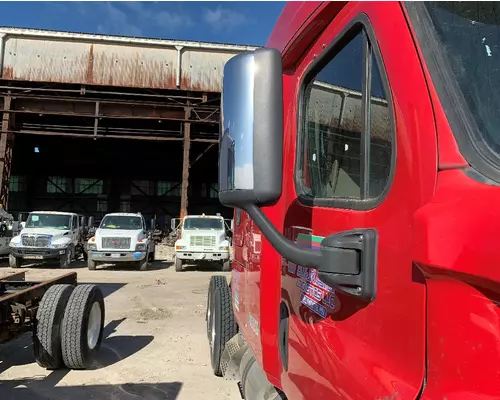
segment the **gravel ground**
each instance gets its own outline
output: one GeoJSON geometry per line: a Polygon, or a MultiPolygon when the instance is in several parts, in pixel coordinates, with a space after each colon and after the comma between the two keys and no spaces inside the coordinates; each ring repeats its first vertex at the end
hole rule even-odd
{"type": "MultiPolygon", "coordinates": [[[[0,347],[0,399],[66,399],[74,400],[105,399],[142,399],[219,400],[240,398],[235,381],[226,381],[213,375],[211,370],[205,324],[206,292],[210,276],[215,273],[220,274],[215,267],[201,268],[188,267],[181,273],[176,273],[172,265],[172,249],[162,246],[157,246],[156,260],[148,271],[142,272],[128,267],[108,266],[90,272],[83,263],[77,262],[69,270],[62,270],[54,266],[25,266],[27,280],[39,280],[60,275],[66,272],[77,271],[79,283],[98,283],[105,294],[106,316],[104,338],[98,358],[90,370],[78,371],[48,371],[39,367],[33,360],[31,336],[27,334],[0,347]]],[[[3,266],[5,262],[0,267],[0,274],[13,270],[3,266]]]]}

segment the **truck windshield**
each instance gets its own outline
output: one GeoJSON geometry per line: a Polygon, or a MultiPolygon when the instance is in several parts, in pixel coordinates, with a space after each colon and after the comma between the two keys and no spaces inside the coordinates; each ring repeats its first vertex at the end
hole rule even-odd
{"type": "Polygon", "coordinates": [[[186,218],[184,221],[183,230],[198,229],[202,229],[223,230],[223,225],[222,220],[218,219],[210,218],[186,218]]]}
{"type": "Polygon", "coordinates": [[[105,216],[101,223],[100,228],[103,229],[112,229],[133,230],[138,230],[142,228],[141,218],[136,216],[111,216],[107,215],[109,216],[105,216]]]}
{"type": "Polygon", "coordinates": [[[28,217],[25,227],[28,228],[48,228],[66,230],[70,229],[71,215],[46,214],[40,213],[31,213],[28,217]]]}
{"type": "MultiPolygon", "coordinates": [[[[438,44],[436,51],[441,53],[445,61],[437,66],[442,75],[448,75],[457,90],[458,97],[462,97],[461,102],[467,109],[460,113],[462,118],[467,118],[466,114],[470,113],[475,124],[474,135],[495,153],[500,153],[500,76],[500,2],[444,2],[426,1],[419,4],[423,7],[421,16],[429,22],[438,44]]],[[[450,87],[441,91],[440,96],[449,96],[450,87]]],[[[421,37],[420,46],[430,46],[421,37]]],[[[414,22],[420,23],[417,17],[414,22]]]]}

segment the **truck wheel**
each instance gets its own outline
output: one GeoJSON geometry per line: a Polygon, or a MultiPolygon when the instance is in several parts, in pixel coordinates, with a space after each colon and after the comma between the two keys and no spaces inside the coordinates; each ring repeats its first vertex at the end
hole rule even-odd
{"type": "Polygon", "coordinates": [[[95,270],[97,265],[98,264],[94,261],[90,259],[87,259],[87,263],[89,271],[90,270],[95,270]]]}
{"type": "Polygon", "coordinates": [[[65,253],[65,254],[60,257],[60,267],[64,269],[64,268],[68,268],[71,262],[73,255],[73,251],[72,247],[68,247],[68,248],[65,253]]]}
{"type": "Polygon", "coordinates": [[[211,305],[215,288],[226,286],[228,285],[225,277],[218,275],[214,275],[210,278],[207,297],[207,306],[206,311],[205,320],[207,324],[207,337],[210,341],[211,329],[211,318],[213,314],[211,312],[211,305]]]}
{"type": "Polygon", "coordinates": [[[181,272],[182,270],[182,260],[176,257],[175,260],[175,271],[177,272],[181,272]]]}
{"type": "Polygon", "coordinates": [[[20,268],[22,264],[22,258],[16,257],[14,255],[10,254],[9,257],[9,266],[12,268],[20,268]]]}
{"type": "Polygon", "coordinates": [[[37,312],[33,332],[33,345],[35,360],[41,367],[49,369],[57,369],[64,366],[61,347],[61,325],[65,308],[74,289],[74,285],[64,284],[58,284],[50,287],[43,296],[37,312]]]}
{"type": "Polygon", "coordinates": [[[139,269],[142,271],[146,271],[148,267],[148,256],[146,256],[143,261],[139,261],[138,266],[139,264],[139,269]]]}
{"type": "Polygon", "coordinates": [[[226,260],[222,262],[222,271],[225,272],[230,272],[232,268],[231,262],[230,260],[226,260]]]}
{"type": "Polygon", "coordinates": [[[105,312],[103,294],[98,286],[90,284],[78,285],[74,290],[65,309],[62,325],[62,355],[64,363],[69,369],[84,369],[90,366],[94,358],[96,353],[99,349],[103,338],[104,316],[105,312]]]}
{"type": "Polygon", "coordinates": [[[222,374],[220,363],[222,353],[226,344],[237,332],[231,301],[231,294],[229,286],[222,286],[214,289],[213,300],[211,306],[211,324],[209,344],[210,344],[210,349],[211,363],[213,371],[216,376],[221,376],[222,374]]]}

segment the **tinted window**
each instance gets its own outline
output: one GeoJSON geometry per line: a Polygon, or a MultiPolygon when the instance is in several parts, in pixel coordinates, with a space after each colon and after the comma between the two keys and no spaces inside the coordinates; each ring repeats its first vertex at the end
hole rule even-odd
{"type": "Polygon", "coordinates": [[[388,182],[391,170],[392,148],[392,138],[391,123],[388,104],[380,75],[379,70],[375,56],[373,54],[371,63],[372,67],[370,98],[370,142],[369,173],[368,188],[369,198],[376,198],[380,196],[384,190],[388,182]]]}
{"type": "Polygon", "coordinates": [[[303,106],[298,148],[298,190],[303,195],[319,198],[342,198],[359,200],[379,197],[387,184],[391,168],[391,129],[388,105],[379,72],[365,33],[361,31],[340,50],[336,49],[332,57],[312,78],[306,80],[303,95],[303,106]],[[372,61],[367,71],[364,67],[366,52],[372,61]],[[371,88],[371,93],[367,108],[362,106],[371,88]]]}

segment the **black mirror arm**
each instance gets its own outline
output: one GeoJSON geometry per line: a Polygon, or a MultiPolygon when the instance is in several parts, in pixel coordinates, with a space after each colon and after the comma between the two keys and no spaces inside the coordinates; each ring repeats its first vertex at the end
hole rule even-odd
{"type": "Polygon", "coordinates": [[[280,233],[269,220],[259,207],[253,204],[250,204],[241,208],[245,210],[261,231],[266,238],[282,257],[295,264],[321,269],[323,265],[323,259],[322,252],[314,250],[301,248],[280,233]]]}
{"type": "Polygon", "coordinates": [[[329,236],[323,239],[320,245],[320,250],[305,249],[295,244],[280,233],[269,220],[258,206],[250,203],[243,208],[258,227],[266,238],[282,257],[295,264],[317,269],[321,280],[327,284],[336,287],[345,292],[368,301],[373,301],[376,293],[376,253],[378,235],[375,229],[360,229],[343,232],[329,236]]]}

